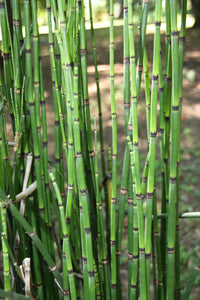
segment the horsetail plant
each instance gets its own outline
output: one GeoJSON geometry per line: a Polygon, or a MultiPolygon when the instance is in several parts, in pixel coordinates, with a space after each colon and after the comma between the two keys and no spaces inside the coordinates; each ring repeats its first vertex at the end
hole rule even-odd
{"type": "MultiPolygon", "coordinates": [[[[181,26],[179,35],[177,23],[177,0],[167,0],[164,7],[161,0],[155,2],[155,21],[152,72],[150,67],[151,53],[146,43],[149,0],[139,1],[139,34],[135,29],[136,8],[132,0],[124,0],[123,49],[124,76],[123,83],[124,107],[124,129],[126,137],[124,145],[124,157],[119,191],[118,185],[120,170],[117,159],[118,149],[117,98],[115,94],[115,69],[114,0],[109,1],[110,28],[109,33],[110,96],[112,132],[112,142],[108,149],[105,143],[104,106],[98,69],[98,44],[95,40],[96,33],[93,19],[92,0],[88,0],[92,50],[88,49],[88,36],[86,28],[86,1],[46,0],[49,52],[54,118],[54,140],[55,144],[53,158],[49,154],[48,120],[46,88],[43,76],[42,46],[40,42],[37,1],[8,1],[0,0],[0,20],[3,60],[1,66],[0,83],[0,219],[2,265],[3,271],[0,280],[0,296],[5,298],[72,299],[171,299],[180,299],[180,279],[179,218],[190,218],[199,217],[199,212],[179,214],[179,177],[183,67],[187,0],[181,2],[181,26]],[[93,124],[91,116],[88,70],[88,55],[93,55],[94,75],[98,112],[93,124]],[[123,248],[123,222],[126,214],[128,229],[124,231],[127,238],[126,254],[128,279],[126,295],[124,297],[124,280],[121,275],[123,248]],[[144,162],[141,148],[140,111],[143,104],[147,107],[144,116],[146,120],[146,158],[144,162]],[[164,50],[162,53],[162,40],[161,21],[166,24],[164,50]],[[157,175],[156,165],[159,161],[161,168],[161,187],[157,175]],[[11,6],[13,24],[9,19],[9,3],[11,6]],[[24,269],[20,267],[26,260],[30,263],[24,269]],[[32,155],[33,163],[29,164],[29,156],[32,155]],[[103,150],[108,150],[108,161],[103,150]],[[150,287],[154,279],[154,290],[150,287]],[[98,149],[102,154],[99,161],[98,149]],[[137,34],[139,42],[137,47],[137,34]]],[[[194,272],[183,296],[188,299],[196,273],[194,272]]]]}

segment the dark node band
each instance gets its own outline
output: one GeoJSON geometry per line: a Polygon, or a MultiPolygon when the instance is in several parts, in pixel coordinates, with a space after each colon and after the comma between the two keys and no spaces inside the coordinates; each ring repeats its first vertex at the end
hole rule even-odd
{"type": "Polygon", "coordinates": [[[139,253],[141,254],[145,254],[145,248],[139,248],[139,253]]]}
{"type": "Polygon", "coordinates": [[[116,289],[117,284],[116,286],[116,284],[113,284],[111,285],[112,289],[116,289]]]}
{"type": "Polygon", "coordinates": [[[180,42],[184,43],[185,41],[185,37],[180,36],[179,38],[179,42],[180,42]]]}
{"type": "Polygon", "coordinates": [[[13,25],[15,26],[19,26],[20,24],[19,19],[13,19],[13,25]]]}
{"type": "Polygon", "coordinates": [[[89,278],[90,277],[94,277],[94,273],[95,275],[94,271],[88,271],[89,278]]]}
{"type": "Polygon", "coordinates": [[[89,105],[89,99],[84,99],[84,105],[89,105]]]}
{"type": "Polygon", "coordinates": [[[142,182],[146,183],[147,182],[147,178],[146,177],[142,177],[142,182]]]}
{"type": "Polygon", "coordinates": [[[164,133],[164,129],[163,128],[159,128],[161,129],[159,130],[162,135],[164,133]]]}
{"type": "Polygon", "coordinates": [[[33,102],[29,102],[29,107],[34,107],[35,105],[35,103],[33,102]]]}
{"type": "Polygon", "coordinates": [[[85,228],[85,232],[86,234],[90,234],[91,232],[91,228],[89,227],[87,228],[85,228]]]}
{"type": "Polygon", "coordinates": [[[178,111],[179,111],[179,106],[172,106],[172,111],[175,111],[173,112],[178,111]]]}
{"type": "Polygon", "coordinates": [[[0,9],[5,9],[5,3],[4,2],[0,2],[0,9]]]}
{"type": "Polygon", "coordinates": [[[80,152],[76,152],[76,156],[79,157],[83,156],[82,155],[82,153],[80,152]]]}
{"type": "Polygon", "coordinates": [[[107,265],[108,262],[107,259],[102,259],[102,265],[107,265]]]}
{"type": "Polygon", "coordinates": [[[125,188],[121,188],[120,193],[122,195],[126,195],[127,193],[128,188],[127,190],[127,188],[123,189],[125,188]]]}
{"type": "Polygon", "coordinates": [[[147,193],[147,198],[149,199],[153,199],[153,193],[147,193]]]}
{"type": "Polygon", "coordinates": [[[65,290],[63,290],[63,294],[65,295],[69,295],[70,293],[69,289],[65,290]]]}
{"type": "Polygon", "coordinates": [[[71,218],[66,218],[66,224],[70,224],[71,220],[71,218]]]}
{"type": "Polygon", "coordinates": [[[86,194],[86,189],[82,190],[80,190],[81,194],[81,196],[85,196],[86,194]]]}
{"type": "Polygon", "coordinates": [[[72,184],[68,184],[68,190],[73,190],[74,186],[73,184],[71,185],[72,184]]]}
{"type": "Polygon", "coordinates": [[[83,263],[86,264],[87,264],[87,257],[82,257],[83,263]]]}
{"type": "Polygon", "coordinates": [[[170,182],[171,184],[175,184],[176,182],[176,177],[170,177],[170,182]]]}
{"type": "Polygon", "coordinates": [[[124,109],[130,109],[130,103],[124,103],[124,109]]]}
{"type": "Polygon", "coordinates": [[[86,49],[80,49],[80,52],[81,56],[85,56],[86,54],[86,49]]]}
{"type": "Polygon", "coordinates": [[[136,71],[142,72],[143,70],[143,65],[142,64],[138,64],[136,69],[138,70],[136,71]]]}
{"type": "Polygon", "coordinates": [[[134,290],[137,288],[137,285],[135,285],[131,284],[131,289],[135,289],[134,290]]]}
{"type": "Polygon", "coordinates": [[[133,259],[138,260],[139,256],[140,255],[133,255],[133,259]]]}
{"type": "Polygon", "coordinates": [[[43,208],[39,208],[39,212],[42,213],[44,213],[45,209],[43,208]]]}
{"type": "Polygon", "coordinates": [[[155,82],[156,81],[158,80],[158,75],[153,75],[152,78],[155,82]]]}
{"type": "Polygon", "coordinates": [[[10,113],[11,120],[12,118],[14,121],[14,113],[10,113]]]}
{"type": "Polygon", "coordinates": [[[114,240],[110,240],[110,245],[115,245],[116,241],[114,240]]]}
{"type": "Polygon", "coordinates": [[[59,126],[60,124],[60,120],[55,120],[55,126],[59,126]]]}
{"type": "Polygon", "coordinates": [[[136,199],[138,200],[142,200],[142,194],[136,194],[136,199]]]}
{"type": "Polygon", "coordinates": [[[112,198],[111,201],[112,204],[116,204],[116,198],[112,198]]]}
{"type": "Polygon", "coordinates": [[[128,255],[128,259],[131,260],[132,260],[133,256],[133,254],[129,252],[128,255]]]}
{"type": "Polygon", "coordinates": [[[130,58],[128,57],[124,57],[124,64],[129,64],[130,62],[130,58]]]}
{"type": "Polygon", "coordinates": [[[168,254],[173,254],[174,252],[174,247],[167,247],[168,254]]]}
{"type": "Polygon", "coordinates": [[[151,253],[146,253],[145,256],[146,259],[150,259],[151,255],[151,253]]]}
{"type": "Polygon", "coordinates": [[[25,49],[25,53],[27,54],[31,54],[31,49],[25,49]]]}
{"type": "Polygon", "coordinates": [[[5,60],[9,60],[9,53],[3,53],[3,59],[5,60]]]}
{"type": "Polygon", "coordinates": [[[128,198],[128,205],[133,205],[133,198],[128,198]]]}
{"type": "Polygon", "coordinates": [[[171,77],[167,77],[167,82],[170,83],[171,83],[171,77]]]}
{"type": "Polygon", "coordinates": [[[150,132],[150,137],[152,138],[156,138],[157,133],[155,132],[150,132]]]}
{"type": "Polygon", "coordinates": [[[138,147],[138,142],[134,142],[133,145],[134,147],[138,147]]]}
{"type": "Polygon", "coordinates": [[[137,227],[133,227],[133,232],[138,232],[138,228],[137,227]]]}
{"type": "Polygon", "coordinates": [[[124,9],[124,13],[127,13],[128,11],[128,6],[124,6],[123,9],[124,9]]]}
{"type": "Polygon", "coordinates": [[[178,36],[178,31],[171,31],[171,35],[174,36],[178,36]]]}
{"type": "Polygon", "coordinates": [[[155,21],[155,26],[160,26],[161,25],[161,21],[155,21]]]}
{"type": "Polygon", "coordinates": [[[93,151],[89,151],[89,157],[93,157],[94,155],[94,151],[92,150],[93,151]]]}
{"type": "Polygon", "coordinates": [[[116,256],[120,256],[121,254],[121,250],[116,250],[116,256]]]}

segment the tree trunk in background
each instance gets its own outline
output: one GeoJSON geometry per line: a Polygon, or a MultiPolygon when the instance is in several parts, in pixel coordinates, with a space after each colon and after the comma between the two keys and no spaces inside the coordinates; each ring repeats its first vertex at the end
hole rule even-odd
{"type": "Polygon", "coordinates": [[[195,22],[194,27],[196,28],[200,28],[200,0],[191,0],[192,6],[192,12],[195,18],[195,22]]]}

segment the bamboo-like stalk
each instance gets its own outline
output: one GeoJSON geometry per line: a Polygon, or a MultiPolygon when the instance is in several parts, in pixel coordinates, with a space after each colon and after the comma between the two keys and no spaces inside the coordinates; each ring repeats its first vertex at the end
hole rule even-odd
{"type": "MultiPolygon", "coordinates": [[[[126,141],[118,208],[117,179],[117,129],[114,75],[114,0],[109,0],[110,20],[110,89],[112,128],[112,147],[108,151],[108,175],[106,175],[103,133],[103,122],[92,11],[92,1],[89,0],[89,9],[99,117],[99,134],[101,157],[102,178],[100,178],[98,164],[98,143],[96,118],[94,122],[94,151],[89,101],[87,65],[87,39],[85,19],[85,1],[46,0],[49,32],[49,48],[55,120],[55,161],[52,172],[48,173],[49,165],[47,146],[47,123],[44,92],[37,9],[36,1],[24,0],[24,19],[22,24],[19,1],[13,0],[11,5],[13,16],[13,37],[8,18],[9,13],[6,1],[0,0],[0,23],[2,35],[3,63],[3,74],[0,78],[0,197],[1,208],[0,225],[4,270],[4,292],[0,291],[2,297],[24,298],[20,295],[12,293],[11,289],[19,293],[23,290],[22,277],[18,264],[26,257],[31,257],[32,263],[29,272],[33,286],[33,296],[42,299],[56,298],[77,299],[83,295],[84,299],[123,299],[120,275],[120,259],[124,213],[128,214],[128,285],[127,294],[129,299],[151,299],[151,277],[156,280],[154,287],[154,299],[180,299],[179,218],[199,218],[200,213],[179,213],[179,179],[182,78],[187,0],[182,0],[182,10],[180,38],[177,29],[177,0],[167,0],[165,6],[166,36],[164,58],[160,50],[161,0],[156,1],[153,63],[152,82],[150,87],[150,73],[148,67],[148,49],[145,45],[149,0],[139,1],[139,20],[140,28],[137,60],[135,54],[133,18],[133,0],[124,0],[123,54],[124,58],[124,112],[126,141]],[[143,65],[146,103],[146,123],[148,147],[142,177],[140,160],[138,107],[143,65]],[[162,200],[161,214],[157,214],[156,184],[156,140],[160,136],[160,148],[162,200]],[[13,147],[7,137],[6,116],[7,108],[10,113],[14,140],[13,147]],[[20,241],[18,255],[14,256],[12,237],[19,231],[20,241]],[[29,152],[34,154],[34,164],[31,168],[29,179],[25,178],[29,152]],[[157,135],[157,110],[158,88],[160,109],[160,135],[157,135]],[[14,268],[15,283],[11,285],[11,263],[14,268]],[[105,210],[101,197],[101,188],[104,188],[105,210]],[[19,207],[27,197],[26,206],[21,211],[19,207]],[[22,25],[25,25],[25,41],[23,42],[22,25]],[[49,176],[55,189],[49,187],[49,176]],[[55,264],[55,258],[58,258],[59,272],[55,264]],[[148,200],[143,204],[144,196],[148,200]],[[32,246],[28,237],[32,238],[32,246]],[[161,220],[161,226],[157,223],[161,220]]],[[[196,273],[194,272],[185,291],[185,299],[189,295],[196,273]]],[[[30,295],[30,285],[25,293],[30,295]]],[[[30,276],[26,282],[30,283],[30,276]]]]}
{"type": "Polygon", "coordinates": [[[133,201],[133,228],[132,226],[133,234],[133,248],[131,257],[132,259],[132,274],[130,290],[130,299],[137,299],[138,281],[138,276],[139,270],[138,266],[139,258],[139,252],[138,225],[138,219],[137,202],[135,186],[136,179],[135,176],[134,162],[133,149],[130,141],[128,141],[130,150],[131,166],[132,180],[133,200],[132,202],[132,199],[128,199],[128,204],[131,205],[133,201]]]}
{"type": "MultiPolygon", "coordinates": [[[[5,242],[4,237],[4,235],[6,240],[7,238],[7,232],[6,213],[6,207],[4,204],[5,198],[4,201],[1,197],[0,202],[0,214],[1,232],[1,238],[3,257],[3,268],[4,286],[4,290],[6,291],[10,291],[12,287],[11,284],[11,280],[10,267],[8,250],[7,246],[5,242]]],[[[5,298],[6,300],[9,298],[5,298]]]]}
{"type": "Polygon", "coordinates": [[[183,68],[184,44],[185,40],[186,20],[187,2],[187,1],[188,0],[184,0],[181,4],[182,4],[181,9],[181,27],[179,41],[179,77],[180,75],[179,82],[179,102],[178,133],[178,143],[177,172],[177,192],[176,213],[176,242],[175,247],[176,251],[175,256],[176,254],[175,261],[175,265],[176,287],[176,295],[177,299],[180,299],[181,295],[180,274],[180,251],[179,244],[180,246],[179,231],[179,219],[178,215],[179,209],[179,179],[180,173],[179,169],[180,159],[180,138],[181,126],[182,104],[182,82],[183,76],[182,72],[183,68]]]}
{"type": "Polygon", "coordinates": [[[29,236],[34,242],[36,246],[44,258],[49,267],[49,269],[52,273],[54,276],[57,283],[60,286],[61,290],[63,285],[62,281],[62,277],[57,269],[55,264],[44,245],[39,238],[35,232],[35,231],[26,220],[20,213],[13,203],[7,197],[3,191],[4,190],[0,189],[0,200],[3,201],[5,206],[9,205],[12,214],[14,215],[16,219],[20,224],[26,231],[26,232],[29,236]]]}
{"type": "Polygon", "coordinates": [[[117,129],[116,116],[115,97],[114,74],[114,19],[113,0],[110,0],[110,57],[110,93],[111,105],[112,127],[112,194],[110,214],[110,240],[111,262],[111,299],[116,299],[116,285],[117,281],[116,274],[116,234],[115,230],[116,218],[116,204],[117,182],[117,129]]]}
{"type": "Polygon", "coordinates": [[[132,1],[129,1],[128,4],[129,29],[129,34],[130,56],[130,62],[131,72],[130,70],[131,78],[131,112],[133,124],[133,137],[132,141],[133,145],[134,166],[135,178],[135,195],[132,197],[136,197],[137,201],[138,224],[139,232],[139,250],[140,272],[140,283],[141,299],[146,299],[146,277],[145,256],[145,252],[144,229],[143,205],[142,189],[141,188],[140,162],[139,160],[138,137],[138,129],[137,106],[137,98],[136,75],[135,52],[134,42],[133,21],[132,5],[132,1]]]}
{"type": "Polygon", "coordinates": [[[85,268],[87,265],[87,276],[84,275],[84,289],[86,293],[85,295],[89,295],[93,300],[95,297],[95,283],[93,263],[93,254],[91,232],[89,214],[87,199],[88,195],[87,190],[83,165],[83,158],[81,149],[80,126],[79,119],[79,115],[78,82],[78,68],[79,67],[75,66],[74,71],[74,140],[76,157],[77,177],[78,187],[79,191],[80,211],[82,210],[83,219],[81,229],[82,240],[84,243],[83,248],[85,243],[86,250],[82,249],[82,254],[84,259],[83,263],[85,268]]]}
{"type": "MultiPolygon", "coordinates": [[[[117,225],[116,239],[117,269],[117,294],[121,296],[121,292],[120,273],[119,271],[120,267],[121,241],[122,235],[122,227],[126,201],[128,196],[127,189],[128,191],[128,180],[129,172],[127,172],[129,165],[129,153],[128,146],[126,143],[122,174],[122,182],[119,201],[119,205],[117,225]]],[[[126,0],[124,1],[123,14],[124,19],[123,32],[123,36],[124,50],[123,54],[124,66],[124,107],[125,127],[125,131],[128,135],[128,122],[130,114],[130,66],[129,47],[128,24],[128,1],[126,0]]]]}
{"type": "Polygon", "coordinates": [[[147,190],[146,212],[145,227],[145,248],[147,280],[147,299],[150,299],[150,268],[151,246],[151,239],[152,217],[153,200],[154,188],[155,171],[156,149],[157,127],[157,110],[158,88],[159,61],[160,55],[160,35],[161,15],[162,1],[156,1],[155,22],[154,46],[153,61],[152,87],[151,90],[150,125],[150,132],[149,155],[149,165],[148,169],[147,190]]]}
{"type": "MultiPolygon", "coordinates": [[[[60,214],[62,227],[63,237],[63,255],[64,261],[66,258],[66,265],[63,261],[63,268],[67,268],[69,280],[70,293],[70,295],[74,300],[76,297],[76,292],[75,281],[74,277],[72,264],[70,250],[69,234],[69,230],[67,227],[66,219],[61,195],[59,189],[59,188],[55,180],[55,177],[52,171],[51,173],[50,171],[49,175],[52,181],[56,193],[60,214]]],[[[64,287],[69,285],[65,282],[63,283],[64,291],[64,296],[68,296],[69,292],[69,290],[65,289],[66,288],[64,287]]],[[[69,297],[66,297],[66,299],[69,298],[69,297]]]]}
{"type": "Polygon", "coordinates": [[[177,201],[177,192],[176,187],[177,181],[177,169],[178,147],[178,131],[179,109],[179,82],[180,78],[179,73],[178,40],[177,21],[177,1],[170,1],[171,9],[171,30],[172,72],[172,89],[171,112],[171,126],[170,130],[171,136],[170,162],[169,194],[168,220],[167,229],[167,287],[166,299],[174,299],[175,276],[174,274],[175,252],[175,240],[176,218],[176,213],[175,204],[177,201]]]}

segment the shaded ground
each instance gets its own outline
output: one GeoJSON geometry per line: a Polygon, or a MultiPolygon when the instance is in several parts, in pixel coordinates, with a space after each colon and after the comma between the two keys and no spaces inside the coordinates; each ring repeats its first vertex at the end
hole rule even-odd
{"type": "MultiPolygon", "coordinates": [[[[181,137],[181,163],[180,168],[181,172],[180,183],[180,211],[200,211],[200,190],[199,186],[200,170],[200,45],[199,41],[200,35],[200,31],[188,29],[186,37],[184,67],[183,88],[182,126],[181,137]]],[[[108,28],[96,30],[97,44],[97,55],[99,66],[99,71],[102,105],[102,112],[103,118],[105,147],[107,148],[111,143],[111,119],[109,93],[109,65],[108,28]]],[[[181,267],[182,281],[183,289],[189,278],[189,274],[193,269],[200,252],[200,220],[180,220],[181,248],[181,267]]],[[[124,124],[123,97],[123,62],[122,27],[117,27],[116,31],[115,52],[115,63],[116,105],[117,112],[118,132],[118,147],[119,169],[122,167],[122,160],[125,141],[124,124]]],[[[47,108],[49,143],[49,154],[53,157],[54,149],[54,119],[51,86],[51,81],[47,38],[44,36],[42,40],[42,54],[43,58],[45,93],[47,108]]],[[[88,44],[88,73],[90,100],[91,116],[95,115],[98,116],[96,98],[96,86],[94,80],[94,69],[92,65],[92,52],[91,43],[88,44]]],[[[145,130],[145,106],[141,98],[139,105],[139,132],[140,136],[139,143],[142,153],[146,150],[147,144],[145,130]]],[[[151,71],[153,40],[153,35],[149,34],[146,41],[147,49],[149,54],[149,66],[151,71]]],[[[193,289],[193,299],[199,299],[200,291],[200,275],[193,289]]],[[[126,266],[122,271],[124,278],[127,278],[126,266]]],[[[125,291],[127,289],[126,280],[123,281],[125,291]]],[[[136,44],[138,41],[138,37],[136,37],[136,44]]]]}

